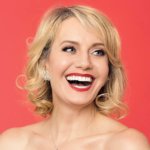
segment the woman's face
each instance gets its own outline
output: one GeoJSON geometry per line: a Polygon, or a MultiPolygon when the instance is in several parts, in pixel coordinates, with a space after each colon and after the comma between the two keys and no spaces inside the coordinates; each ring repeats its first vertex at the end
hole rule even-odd
{"type": "Polygon", "coordinates": [[[85,106],[93,102],[99,91],[103,86],[107,79],[109,70],[108,63],[108,59],[106,54],[105,56],[104,45],[100,39],[100,35],[96,34],[96,31],[86,28],[75,18],[69,18],[62,23],[57,33],[48,58],[46,62],[46,68],[48,71],[51,79],[50,80],[52,88],[52,94],[54,103],[62,103],[77,106],[85,106]]]}

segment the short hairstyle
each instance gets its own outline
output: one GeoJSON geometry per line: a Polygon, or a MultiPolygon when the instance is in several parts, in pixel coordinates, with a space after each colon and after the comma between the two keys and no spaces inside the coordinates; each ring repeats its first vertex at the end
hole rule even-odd
{"type": "Polygon", "coordinates": [[[42,19],[40,25],[32,42],[29,47],[29,58],[28,63],[26,69],[26,75],[27,79],[26,83],[25,88],[28,92],[28,96],[32,103],[35,104],[35,111],[44,116],[50,114],[53,109],[52,90],[50,81],[44,81],[42,74],[42,70],[44,67],[43,63],[47,58],[52,45],[56,35],[58,29],[63,21],[73,17],[79,20],[81,24],[89,28],[93,29],[99,33],[102,39],[105,46],[109,62],[109,71],[108,80],[105,84],[100,90],[98,94],[98,97],[94,99],[95,107],[99,112],[105,115],[117,115],[118,118],[122,116],[125,109],[126,111],[126,106],[122,100],[122,97],[124,92],[126,81],[124,70],[120,57],[120,39],[118,33],[116,29],[109,19],[101,12],[95,9],[88,6],[74,5],[76,6],[72,6],[64,7],[66,6],[56,8],[48,10],[42,19]]]}

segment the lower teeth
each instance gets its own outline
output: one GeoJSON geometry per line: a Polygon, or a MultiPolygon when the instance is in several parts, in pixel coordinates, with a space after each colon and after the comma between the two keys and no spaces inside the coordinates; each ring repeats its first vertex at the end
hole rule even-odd
{"type": "Polygon", "coordinates": [[[81,88],[81,89],[89,87],[90,85],[85,86],[81,85],[79,85],[73,84],[74,87],[81,88]]]}

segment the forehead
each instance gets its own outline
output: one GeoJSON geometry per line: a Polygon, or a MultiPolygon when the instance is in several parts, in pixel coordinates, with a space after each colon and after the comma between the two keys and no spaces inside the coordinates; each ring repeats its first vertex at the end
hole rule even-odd
{"type": "Polygon", "coordinates": [[[59,27],[55,36],[55,40],[53,41],[61,42],[63,40],[72,40],[82,42],[84,41],[85,43],[88,42],[86,43],[93,42],[103,42],[103,38],[104,40],[102,33],[97,31],[93,26],[89,26],[80,22],[77,18],[73,17],[68,19],[67,19],[62,22],[59,27]]]}

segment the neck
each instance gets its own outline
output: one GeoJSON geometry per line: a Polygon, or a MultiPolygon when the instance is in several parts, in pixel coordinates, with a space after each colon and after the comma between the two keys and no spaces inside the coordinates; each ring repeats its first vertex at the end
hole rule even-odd
{"type": "Polygon", "coordinates": [[[90,130],[89,130],[91,125],[93,122],[96,113],[95,108],[93,104],[80,108],[64,107],[55,107],[48,121],[50,132],[50,134],[57,144],[57,145],[61,145],[58,143],[64,143],[79,137],[86,136],[89,134],[90,130]]]}

